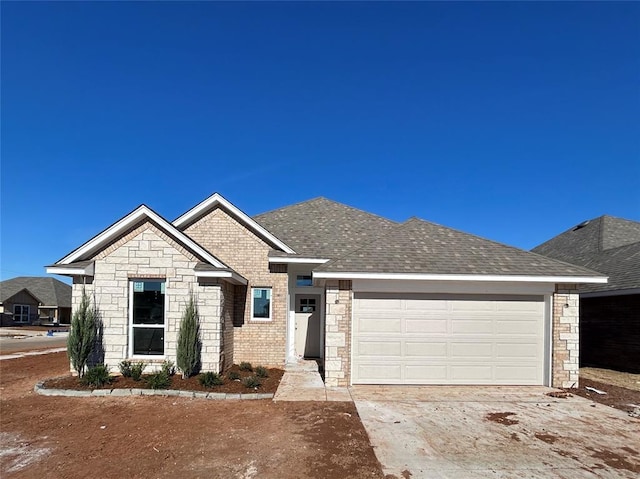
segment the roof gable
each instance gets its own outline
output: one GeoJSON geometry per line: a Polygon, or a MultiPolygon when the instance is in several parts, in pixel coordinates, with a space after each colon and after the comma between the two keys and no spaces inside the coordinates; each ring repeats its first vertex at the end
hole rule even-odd
{"type": "Polygon", "coordinates": [[[17,277],[4,281],[0,282],[0,301],[3,302],[14,296],[19,292],[25,290],[32,296],[45,306],[71,307],[71,286],[54,278],[48,277],[17,277]]]}
{"type": "Polygon", "coordinates": [[[190,225],[217,208],[222,208],[231,216],[269,244],[287,253],[293,254],[295,252],[292,248],[261,225],[227,200],[218,193],[215,193],[173,221],[173,226],[182,231],[190,225]]]}
{"type": "Polygon", "coordinates": [[[147,220],[152,222],[161,230],[199,258],[218,268],[228,269],[226,265],[166,220],[145,205],[141,205],[133,211],[55,263],[57,265],[67,265],[89,259],[122,236],[133,227],[147,220]]]}
{"type": "Polygon", "coordinates": [[[292,246],[298,254],[305,257],[318,258],[335,258],[343,255],[380,235],[399,223],[325,198],[320,197],[257,215],[253,218],[265,228],[272,232],[292,246]]]}
{"type": "Polygon", "coordinates": [[[391,274],[443,275],[526,276],[599,277],[597,273],[581,267],[564,263],[473,235],[415,218],[391,229],[388,233],[340,258],[331,261],[317,268],[314,272],[382,273],[391,274]]]}

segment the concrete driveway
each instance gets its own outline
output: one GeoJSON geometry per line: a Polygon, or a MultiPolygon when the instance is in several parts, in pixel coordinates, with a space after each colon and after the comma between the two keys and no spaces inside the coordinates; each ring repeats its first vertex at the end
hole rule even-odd
{"type": "Polygon", "coordinates": [[[350,389],[358,411],[385,474],[400,478],[459,479],[511,478],[637,478],[640,471],[640,420],[631,418],[625,413],[575,396],[564,399],[547,396],[555,389],[540,387],[398,387],[356,386],[350,389]]]}

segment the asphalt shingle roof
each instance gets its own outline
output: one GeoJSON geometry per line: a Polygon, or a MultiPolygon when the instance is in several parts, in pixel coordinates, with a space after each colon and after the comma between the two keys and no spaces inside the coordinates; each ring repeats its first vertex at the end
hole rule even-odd
{"type": "Polygon", "coordinates": [[[584,285],[580,288],[580,292],[616,291],[629,289],[640,288],[640,222],[633,221],[605,215],[594,219],[586,221],[566,231],[546,242],[536,247],[531,251],[556,259],[593,269],[609,276],[608,284],[594,284],[584,285]]]}
{"type": "Polygon", "coordinates": [[[339,258],[333,260],[319,267],[314,271],[339,272],[376,273],[455,274],[561,276],[573,276],[594,277],[602,275],[585,268],[556,261],[549,258],[416,218],[412,218],[406,222],[388,230],[386,234],[339,258]]]}
{"type": "Polygon", "coordinates": [[[258,215],[253,218],[258,223],[295,250],[297,254],[304,257],[325,258],[335,258],[341,256],[384,233],[399,224],[393,221],[325,198],[320,197],[314,199],[258,215]]]}
{"type": "Polygon", "coordinates": [[[71,294],[72,288],[67,284],[54,278],[48,277],[18,277],[0,282],[0,302],[3,302],[10,298],[20,291],[26,289],[42,302],[44,306],[71,307],[71,294]]]}

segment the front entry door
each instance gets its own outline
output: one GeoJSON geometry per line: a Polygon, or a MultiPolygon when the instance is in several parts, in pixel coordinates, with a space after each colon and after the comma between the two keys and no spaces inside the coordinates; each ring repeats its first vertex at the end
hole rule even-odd
{"type": "Polygon", "coordinates": [[[298,294],[296,297],[295,320],[295,335],[296,355],[307,358],[320,358],[321,323],[320,318],[320,295],[306,295],[298,294]]]}

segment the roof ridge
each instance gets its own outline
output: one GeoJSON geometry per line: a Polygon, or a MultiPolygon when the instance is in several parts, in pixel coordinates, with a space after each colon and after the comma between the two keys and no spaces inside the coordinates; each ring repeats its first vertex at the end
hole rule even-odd
{"type": "Polygon", "coordinates": [[[314,202],[318,200],[325,200],[332,201],[325,197],[321,196],[317,196],[306,200],[296,202],[292,204],[276,208],[260,213],[253,215],[252,218],[256,218],[265,215],[277,212],[278,211],[292,207],[314,202]]]}

